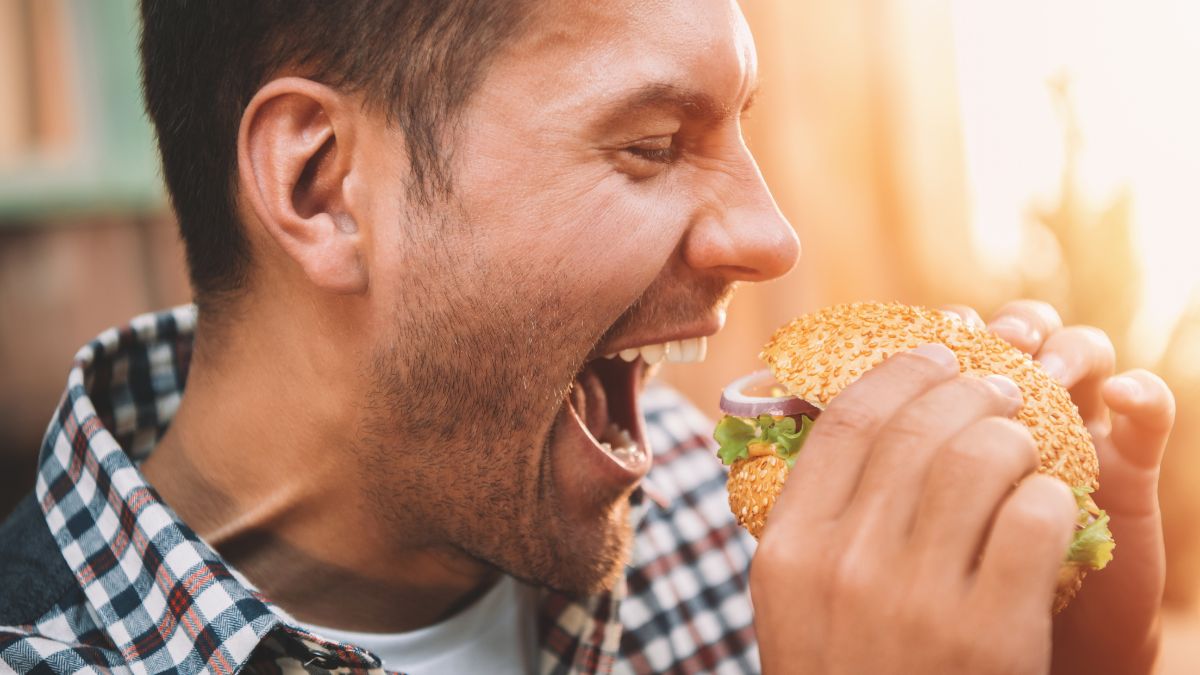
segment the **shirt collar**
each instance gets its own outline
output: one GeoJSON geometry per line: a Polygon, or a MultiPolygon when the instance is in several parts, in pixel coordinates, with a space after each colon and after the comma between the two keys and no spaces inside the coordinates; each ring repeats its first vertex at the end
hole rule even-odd
{"type": "MultiPolygon", "coordinates": [[[[41,448],[36,493],[50,530],[83,591],[90,609],[124,658],[153,672],[169,669],[235,672],[243,667],[258,648],[304,662],[306,654],[363,668],[378,667],[378,662],[362,650],[324,640],[296,627],[290,617],[253,588],[164,503],[136,466],[156,445],[178,408],[189,368],[196,318],[195,306],[135,317],[128,326],[107,330],[77,352],[56,416],[49,425],[41,448]]],[[[616,658],[622,630],[617,611],[626,591],[623,577],[613,591],[578,598],[544,588],[539,595],[538,630],[543,670],[570,663],[583,672],[607,672],[616,658]]],[[[647,478],[635,492],[631,517],[636,528],[653,504],[664,506],[668,497],[647,478]]]]}
{"type": "MultiPolygon", "coordinates": [[[[178,407],[189,364],[196,313],[190,306],[158,314],[138,316],[126,328],[107,330],[79,351],[68,376],[68,387],[42,442],[36,493],[48,525],[94,616],[126,661],[154,672],[169,669],[233,672],[241,668],[265,637],[281,625],[281,612],[258,593],[165,505],[134,463],[147,455],[161,436],[178,407]]],[[[366,654],[350,654],[370,661],[366,654]]]]}

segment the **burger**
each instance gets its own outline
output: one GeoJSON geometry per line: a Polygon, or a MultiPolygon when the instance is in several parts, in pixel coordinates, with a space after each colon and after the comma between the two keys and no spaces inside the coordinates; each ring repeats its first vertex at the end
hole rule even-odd
{"type": "Polygon", "coordinates": [[[1075,595],[1088,571],[1101,569],[1112,559],[1113,543],[1107,517],[1090,496],[1098,487],[1098,462],[1092,440],[1065,388],[1041,369],[1029,356],[994,334],[938,311],[895,303],[852,303],[827,308],[794,320],[777,330],[759,354],[769,368],[738,379],[728,386],[720,399],[724,415],[714,430],[720,459],[730,467],[728,486],[730,507],[739,524],[757,538],[766,524],[771,509],[822,410],[862,373],[893,355],[934,341],[948,346],[957,356],[961,372],[972,375],[1002,374],[1015,381],[1025,402],[1017,417],[1030,431],[1039,453],[1039,472],[1059,478],[1072,488],[1079,509],[1074,535],[1060,569],[1053,612],[1061,611],[1075,595]]]}

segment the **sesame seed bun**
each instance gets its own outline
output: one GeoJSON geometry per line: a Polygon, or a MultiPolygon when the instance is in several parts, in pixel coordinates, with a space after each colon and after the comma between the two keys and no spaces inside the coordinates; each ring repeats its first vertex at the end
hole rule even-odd
{"type": "MultiPolygon", "coordinates": [[[[1012,379],[1021,390],[1025,403],[1016,418],[1028,427],[1038,447],[1040,472],[1057,477],[1070,486],[1097,488],[1098,462],[1091,438],[1065,388],[1044,372],[1030,357],[997,336],[938,311],[894,303],[851,303],[832,307],[795,319],[775,332],[760,354],[778,381],[793,395],[823,410],[834,397],[866,371],[892,355],[931,342],[943,343],[957,355],[962,373],[977,375],[1002,374],[1012,379]]],[[[730,506],[738,522],[757,538],[790,470],[785,461],[774,455],[737,460],[731,467],[728,483],[730,506]]],[[[1060,574],[1053,611],[1060,611],[1078,591],[1087,567],[1065,562],[1060,574]]]]}

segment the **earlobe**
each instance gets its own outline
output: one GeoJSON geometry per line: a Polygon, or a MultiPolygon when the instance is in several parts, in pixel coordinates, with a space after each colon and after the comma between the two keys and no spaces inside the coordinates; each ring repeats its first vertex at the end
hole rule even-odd
{"type": "Polygon", "coordinates": [[[239,196],[254,214],[258,231],[267,236],[257,238],[267,245],[273,244],[297,265],[312,284],[325,292],[347,294],[364,292],[368,284],[368,270],[363,254],[362,228],[347,192],[354,142],[354,105],[347,105],[344,97],[326,86],[301,78],[289,77],[272,81],[258,91],[244,112],[238,138],[238,174],[239,196]]]}

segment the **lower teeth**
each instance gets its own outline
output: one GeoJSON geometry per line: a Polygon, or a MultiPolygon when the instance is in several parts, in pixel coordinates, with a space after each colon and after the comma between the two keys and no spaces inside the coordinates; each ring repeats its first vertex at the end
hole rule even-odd
{"type": "Polygon", "coordinates": [[[610,423],[602,436],[603,440],[599,444],[603,450],[623,465],[632,465],[639,462],[644,456],[642,449],[632,438],[627,430],[622,429],[615,424],[610,423]]]}

